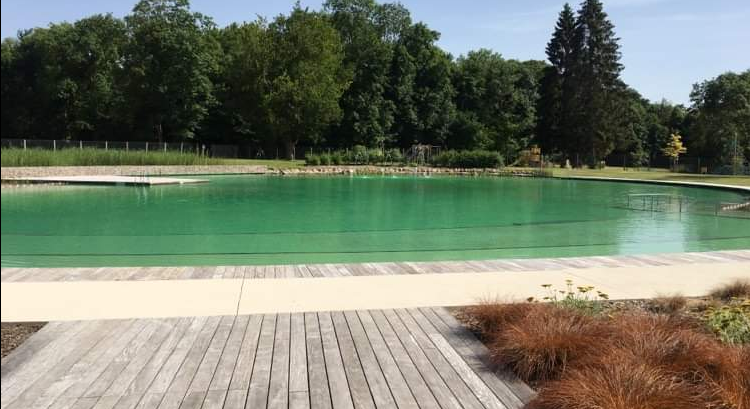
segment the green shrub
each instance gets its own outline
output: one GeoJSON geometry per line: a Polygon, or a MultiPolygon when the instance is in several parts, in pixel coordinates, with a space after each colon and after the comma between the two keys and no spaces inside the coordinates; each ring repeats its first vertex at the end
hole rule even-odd
{"type": "Polygon", "coordinates": [[[384,162],[384,155],[382,150],[380,149],[374,148],[376,149],[369,149],[367,153],[367,163],[370,164],[379,164],[384,162]]]}
{"type": "Polygon", "coordinates": [[[324,166],[327,166],[332,164],[332,158],[330,154],[321,154],[320,157],[320,164],[324,166]]]}
{"type": "Polygon", "coordinates": [[[311,154],[307,154],[305,158],[306,164],[306,165],[311,166],[319,166],[321,163],[321,159],[319,155],[311,154]]]}
{"type": "Polygon", "coordinates": [[[485,150],[474,150],[460,151],[448,150],[440,153],[432,158],[432,165],[440,167],[463,168],[496,168],[504,166],[502,157],[499,153],[485,150]]]}
{"type": "Polygon", "coordinates": [[[355,145],[352,149],[350,154],[349,163],[360,165],[367,164],[368,156],[368,151],[366,147],[361,145],[355,145]]]}
{"type": "Polygon", "coordinates": [[[736,302],[732,304],[724,306],[718,309],[710,309],[706,315],[706,321],[710,329],[725,343],[735,345],[750,343],[750,299],[746,299],[740,303],[736,302]]]}
{"type": "Polygon", "coordinates": [[[392,163],[401,163],[405,160],[402,154],[400,149],[394,148],[386,150],[384,157],[385,162],[392,163]]]}
{"type": "Polygon", "coordinates": [[[334,151],[331,155],[331,164],[336,165],[342,165],[344,162],[344,155],[342,152],[338,151],[334,151]]]}

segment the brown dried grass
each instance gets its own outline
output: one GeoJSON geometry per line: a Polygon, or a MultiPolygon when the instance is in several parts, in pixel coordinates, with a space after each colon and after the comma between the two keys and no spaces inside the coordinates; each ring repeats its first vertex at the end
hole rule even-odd
{"type": "Polygon", "coordinates": [[[492,363],[510,368],[521,378],[541,387],[539,394],[527,407],[532,409],[657,408],[691,408],[750,409],[750,347],[735,347],[722,344],[696,320],[684,316],[647,313],[625,313],[610,317],[593,317],[578,311],[546,304],[486,304],[464,309],[461,316],[471,321],[490,347],[492,363]]]}
{"type": "Polygon", "coordinates": [[[541,305],[530,309],[523,318],[505,327],[499,327],[492,337],[493,341],[490,345],[492,362],[496,365],[509,367],[520,377],[527,381],[542,381],[556,379],[564,372],[567,367],[584,357],[594,352],[596,341],[603,337],[601,321],[593,317],[579,313],[569,309],[559,308],[549,305],[541,305]]]}
{"type": "Polygon", "coordinates": [[[734,298],[750,298],[750,279],[737,279],[729,283],[720,286],[712,290],[709,294],[712,298],[728,301],[734,298]]]}

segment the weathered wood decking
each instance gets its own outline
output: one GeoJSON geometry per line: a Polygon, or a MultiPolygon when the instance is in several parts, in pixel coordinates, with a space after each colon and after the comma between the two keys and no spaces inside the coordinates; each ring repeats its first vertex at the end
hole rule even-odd
{"type": "Polygon", "coordinates": [[[716,263],[742,261],[750,261],[750,250],[720,251],[684,253],[556,258],[514,259],[502,259],[467,261],[415,262],[399,262],[344,264],[316,264],[253,266],[148,267],[59,268],[1,268],[1,282],[80,281],[117,281],[126,280],[135,281],[146,280],[243,278],[251,279],[359,276],[435,273],[559,270],[566,269],[584,269],[600,267],[635,267],[664,266],[688,263],[716,263]]]}
{"type": "Polygon", "coordinates": [[[63,322],[50,323],[2,361],[2,408],[377,408],[518,408],[533,395],[532,390],[508,373],[496,374],[486,366],[486,349],[443,308],[280,314],[185,318],[63,322]]]}

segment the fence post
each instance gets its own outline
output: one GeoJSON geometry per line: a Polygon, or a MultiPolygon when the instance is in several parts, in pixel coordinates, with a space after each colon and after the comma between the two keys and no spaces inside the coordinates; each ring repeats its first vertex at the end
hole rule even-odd
{"type": "Polygon", "coordinates": [[[83,148],[82,141],[79,141],[79,149],[82,150],[83,148]]]}
{"type": "Polygon", "coordinates": [[[165,141],[164,146],[164,151],[166,154],[167,148],[167,144],[165,141]]]}
{"type": "Polygon", "coordinates": [[[27,144],[25,139],[23,139],[23,149],[26,150],[27,148],[27,144]]]}
{"type": "Polygon", "coordinates": [[[53,151],[56,151],[56,140],[53,139],[53,151]]]}
{"type": "Polygon", "coordinates": [[[108,149],[108,141],[105,141],[105,151],[109,150],[108,149]]]}
{"type": "Polygon", "coordinates": [[[183,153],[183,144],[185,143],[181,142],[180,145],[180,153],[183,153]]]}
{"type": "Polygon", "coordinates": [[[126,141],[126,151],[129,151],[129,141],[126,141]]]}
{"type": "Polygon", "coordinates": [[[148,152],[148,147],[149,145],[148,144],[150,143],[146,142],[145,147],[145,151],[148,152]]]}

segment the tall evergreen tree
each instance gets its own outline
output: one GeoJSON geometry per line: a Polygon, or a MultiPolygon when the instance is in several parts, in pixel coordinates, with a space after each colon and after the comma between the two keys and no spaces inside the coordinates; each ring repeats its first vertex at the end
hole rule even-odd
{"type": "Polygon", "coordinates": [[[568,153],[573,145],[568,142],[571,136],[567,121],[573,104],[573,83],[571,79],[575,61],[573,56],[577,53],[575,39],[576,22],[575,17],[570,5],[566,3],[560,13],[553,35],[546,48],[546,54],[551,66],[546,68],[540,86],[540,96],[537,109],[538,113],[537,134],[538,139],[543,148],[548,151],[557,150],[568,153]]]}
{"type": "Polygon", "coordinates": [[[569,3],[565,3],[558,19],[552,38],[547,45],[547,58],[552,65],[545,70],[540,86],[540,96],[538,105],[539,119],[537,125],[537,135],[540,143],[545,150],[559,150],[565,152],[569,151],[572,146],[568,143],[570,135],[567,122],[573,102],[573,93],[571,77],[575,61],[572,57],[577,53],[575,39],[576,21],[569,3]]]}
{"type": "Polygon", "coordinates": [[[606,157],[615,147],[622,123],[616,119],[628,108],[623,94],[626,87],[619,77],[623,67],[620,63],[619,38],[615,37],[614,26],[608,19],[600,0],[585,0],[581,5],[577,18],[572,50],[573,68],[571,75],[572,87],[575,91],[572,111],[565,116],[572,121],[566,130],[572,132],[569,140],[574,144],[576,156],[584,159],[590,164],[595,164],[606,157]]]}

